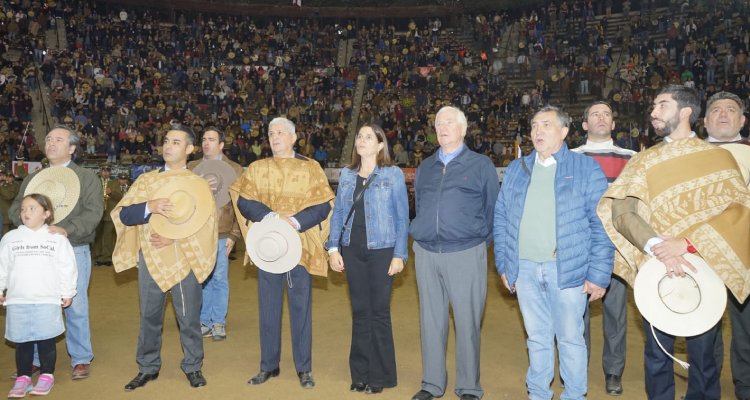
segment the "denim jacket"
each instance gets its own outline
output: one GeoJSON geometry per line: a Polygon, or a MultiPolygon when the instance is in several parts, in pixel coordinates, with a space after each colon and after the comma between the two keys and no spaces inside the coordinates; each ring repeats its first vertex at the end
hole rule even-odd
{"type": "MultiPolygon", "coordinates": [[[[363,196],[365,211],[367,242],[367,249],[378,249],[394,247],[394,258],[400,258],[406,261],[408,256],[408,249],[407,245],[409,217],[407,192],[404,177],[400,168],[393,166],[388,167],[376,167],[372,174],[370,179],[374,179],[366,189],[363,196]]],[[[355,187],[357,180],[357,171],[349,168],[342,168],[340,175],[334,208],[331,220],[330,235],[327,244],[327,248],[349,246],[353,215],[344,228],[343,224],[353,205],[355,187]],[[344,232],[339,243],[339,238],[343,228],[344,232]]]]}

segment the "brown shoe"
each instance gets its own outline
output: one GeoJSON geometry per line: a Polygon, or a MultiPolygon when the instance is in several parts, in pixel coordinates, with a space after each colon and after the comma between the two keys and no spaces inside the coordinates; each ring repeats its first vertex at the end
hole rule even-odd
{"type": "Polygon", "coordinates": [[[90,375],[90,364],[78,364],[73,368],[72,375],[72,379],[74,380],[78,380],[88,378],[90,375]]]}

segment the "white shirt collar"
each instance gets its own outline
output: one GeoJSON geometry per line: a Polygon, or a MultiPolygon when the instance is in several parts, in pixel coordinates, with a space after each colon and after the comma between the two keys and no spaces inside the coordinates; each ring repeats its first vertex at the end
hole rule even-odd
{"type": "MultiPolygon", "coordinates": [[[[668,136],[663,138],[666,143],[670,143],[674,141],[674,139],[673,139],[668,136]]],[[[697,137],[696,133],[693,131],[691,131],[691,134],[687,137],[689,138],[693,138],[697,137]]]]}
{"type": "Polygon", "coordinates": [[[541,159],[540,154],[536,151],[536,156],[535,163],[540,165],[544,167],[548,167],[557,164],[556,160],[555,160],[554,156],[551,156],[544,160],[541,159]]]}
{"type": "Polygon", "coordinates": [[[736,137],[726,142],[712,137],[710,136],[708,136],[708,142],[719,143],[733,142],[737,142],[742,140],[742,137],[740,133],[738,133],[736,137]]]}

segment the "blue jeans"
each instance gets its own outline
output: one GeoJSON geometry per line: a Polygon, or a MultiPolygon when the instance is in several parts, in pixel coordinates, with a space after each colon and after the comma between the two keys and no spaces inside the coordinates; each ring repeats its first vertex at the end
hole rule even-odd
{"type": "MultiPolygon", "coordinates": [[[[88,290],[90,280],[91,268],[91,255],[89,245],[86,244],[73,247],[75,256],[78,273],[76,289],[77,293],[70,306],[64,309],[66,330],[65,334],[67,350],[71,358],[71,366],[82,364],[90,364],[94,357],[91,342],[90,326],[89,321],[88,290]]],[[[39,365],[38,353],[35,350],[34,357],[34,365],[39,365]]]]}
{"type": "Polygon", "coordinates": [[[210,327],[214,324],[225,324],[228,306],[229,295],[228,272],[229,261],[226,252],[226,238],[218,240],[218,247],[217,258],[214,270],[207,280],[203,284],[203,301],[201,309],[200,318],[201,324],[210,327]]]}
{"type": "Polygon", "coordinates": [[[526,332],[528,336],[527,343],[530,365],[527,373],[526,382],[530,400],[550,400],[553,395],[550,385],[554,377],[555,355],[555,339],[556,337],[560,363],[560,375],[566,384],[560,400],[584,399],[587,391],[587,351],[583,335],[584,331],[583,315],[587,304],[587,295],[582,292],[582,286],[558,290],[557,270],[556,261],[539,263],[520,259],[518,277],[515,286],[526,332]]]}

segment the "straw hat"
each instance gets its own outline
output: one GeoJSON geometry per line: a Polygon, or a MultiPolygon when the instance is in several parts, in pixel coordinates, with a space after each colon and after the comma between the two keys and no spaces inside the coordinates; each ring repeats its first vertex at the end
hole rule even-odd
{"type": "Polygon", "coordinates": [[[268,218],[253,224],[249,229],[246,236],[246,247],[249,257],[258,268],[269,273],[281,274],[289,271],[299,264],[302,252],[302,246],[299,234],[284,220],[277,218],[268,218]]]}
{"type": "Polygon", "coordinates": [[[36,193],[42,194],[50,198],[54,211],[54,219],[53,224],[56,224],[63,220],[71,213],[79,198],[80,194],[80,182],[78,177],[72,169],[62,166],[57,166],[43,169],[34,176],[27,186],[24,195],[36,193]]]}
{"type": "Polygon", "coordinates": [[[725,310],[727,296],[723,281],[701,257],[691,254],[686,254],[682,256],[697,269],[697,274],[687,269],[685,277],[667,277],[664,264],[654,257],[641,266],[635,280],[634,289],[634,296],[637,307],[645,319],[660,331],[676,336],[687,337],[701,334],[712,328],[722,317],[725,310]]]}
{"type": "Polygon", "coordinates": [[[206,182],[198,176],[175,179],[170,172],[168,171],[158,174],[163,183],[150,195],[149,200],[164,198],[168,199],[175,205],[169,216],[158,214],[153,214],[149,221],[154,231],[165,238],[172,239],[179,239],[188,237],[196,233],[204,226],[212,211],[210,206],[214,201],[210,188],[206,182]]]}
{"type": "Polygon", "coordinates": [[[192,171],[205,179],[212,178],[216,181],[216,187],[213,193],[216,203],[218,209],[229,203],[230,199],[229,192],[229,188],[234,181],[239,177],[228,163],[220,160],[204,160],[192,171]]]}
{"type": "Polygon", "coordinates": [[[733,143],[721,145],[721,147],[731,152],[737,162],[740,168],[743,178],[746,183],[750,183],[750,145],[743,144],[739,143],[733,143]]]}

